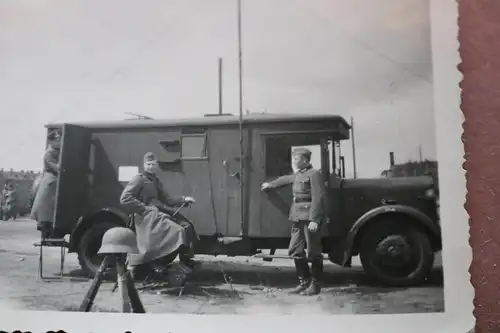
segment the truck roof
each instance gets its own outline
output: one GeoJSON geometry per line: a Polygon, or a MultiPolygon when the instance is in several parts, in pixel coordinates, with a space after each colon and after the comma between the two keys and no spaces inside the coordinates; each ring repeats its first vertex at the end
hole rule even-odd
{"type": "MultiPolygon", "coordinates": [[[[148,128],[155,127],[193,126],[233,125],[239,124],[239,116],[228,114],[224,115],[206,115],[203,117],[197,117],[181,119],[135,119],[129,120],[107,121],[77,122],[72,122],[71,124],[93,129],[131,128],[144,127],[148,128]]],[[[304,122],[308,121],[319,122],[323,121],[338,122],[342,124],[346,129],[350,129],[350,126],[344,118],[338,115],[320,114],[252,114],[243,116],[243,123],[259,123],[282,122],[304,122]]],[[[52,123],[46,125],[47,128],[57,128],[62,127],[65,123],[52,123]]]]}

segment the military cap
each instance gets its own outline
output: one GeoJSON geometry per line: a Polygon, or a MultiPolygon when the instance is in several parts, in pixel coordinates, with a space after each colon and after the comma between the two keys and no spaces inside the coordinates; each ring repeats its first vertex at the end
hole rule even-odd
{"type": "Polygon", "coordinates": [[[305,148],[297,148],[292,151],[292,155],[298,155],[303,156],[309,159],[311,157],[312,153],[309,149],[305,148]]]}
{"type": "Polygon", "coordinates": [[[48,140],[58,140],[60,139],[62,135],[60,130],[59,129],[55,129],[51,131],[50,131],[47,136],[48,140]]]}
{"type": "Polygon", "coordinates": [[[155,154],[151,152],[147,152],[144,156],[144,162],[147,162],[156,161],[157,159],[155,154]]]}

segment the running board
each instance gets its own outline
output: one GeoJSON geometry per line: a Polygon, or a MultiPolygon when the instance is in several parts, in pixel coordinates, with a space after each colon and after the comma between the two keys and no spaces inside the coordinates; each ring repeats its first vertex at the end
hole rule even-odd
{"type": "Polygon", "coordinates": [[[243,237],[218,237],[217,240],[218,243],[222,244],[227,245],[235,243],[242,241],[243,241],[243,237]]]}
{"type": "MultiPolygon", "coordinates": [[[[272,255],[260,253],[259,253],[252,256],[254,258],[261,258],[265,261],[271,261],[274,259],[293,259],[288,256],[284,255],[272,255]]],[[[323,256],[323,260],[329,260],[327,257],[323,256]]]]}

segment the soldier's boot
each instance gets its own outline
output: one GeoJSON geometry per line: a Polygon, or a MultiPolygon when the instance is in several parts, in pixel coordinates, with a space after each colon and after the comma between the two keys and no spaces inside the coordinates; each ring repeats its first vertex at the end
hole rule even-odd
{"type": "Polygon", "coordinates": [[[299,281],[299,283],[295,288],[290,291],[291,294],[299,294],[308,288],[309,285],[311,280],[310,272],[308,262],[304,259],[295,259],[294,262],[299,281]]]}
{"type": "Polygon", "coordinates": [[[37,225],[37,230],[41,232],[42,239],[43,238],[50,238],[52,235],[53,231],[52,222],[38,222],[37,225]]]}
{"type": "Polygon", "coordinates": [[[304,290],[301,294],[301,295],[308,296],[317,295],[320,293],[321,289],[321,284],[323,272],[323,258],[317,258],[312,261],[311,271],[312,273],[312,279],[307,289],[304,290]]]}
{"type": "Polygon", "coordinates": [[[128,267],[127,268],[129,273],[131,277],[134,282],[139,282],[143,280],[143,276],[141,276],[141,272],[142,273],[139,267],[137,266],[130,266],[128,267]]]}
{"type": "Polygon", "coordinates": [[[201,264],[200,262],[193,259],[194,257],[194,252],[191,246],[183,246],[179,251],[179,259],[180,263],[192,269],[198,268],[201,264]]]}

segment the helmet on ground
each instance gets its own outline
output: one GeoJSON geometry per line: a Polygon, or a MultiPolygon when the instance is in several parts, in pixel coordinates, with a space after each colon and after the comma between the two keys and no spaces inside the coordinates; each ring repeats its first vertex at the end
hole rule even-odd
{"type": "Polygon", "coordinates": [[[97,254],[120,254],[118,253],[126,254],[131,253],[135,254],[139,253],[136,237],[135,233],[131,229],[123,227],[115,227],[106,231],[102,239],[102,244],[97,254]]]}

